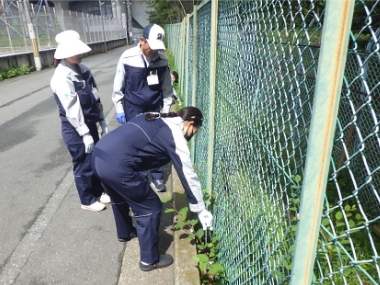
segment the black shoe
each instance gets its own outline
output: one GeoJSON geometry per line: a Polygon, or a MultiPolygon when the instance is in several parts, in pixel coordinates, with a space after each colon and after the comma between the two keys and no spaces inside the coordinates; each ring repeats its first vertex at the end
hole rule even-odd
{"type": "Polygon", "coordinates": [[[156,191],[160,192],[164,192],[166,191],[166,187],[163,180],[153,180],[151,183],[151,187],[155,189],[156,191]]]}
{"type": "Polygon", "coordinates": [[[125,242],[129,241],[134,238],[137,237],[137,233],[135,228],[134,228],[128,238],[119,238],[117,239],[121,242],[125,242]]]}
{"type": "Polygon", "coordinates": [[[159,260],[157,263],[153,264],[146,264],[148,265],[142,264],[140,261],[139,265],[141,270],[144,271],[149,271],[154,269],[163,268],[170,266],[173,262],[174,261],[172,256],[168,254],[162,254],[164,255],[160,255],[159,260]]]}

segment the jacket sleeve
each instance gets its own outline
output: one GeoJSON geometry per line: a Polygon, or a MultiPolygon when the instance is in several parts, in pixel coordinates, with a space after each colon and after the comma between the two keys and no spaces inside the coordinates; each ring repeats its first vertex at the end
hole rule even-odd
{"type": "Polygon", "coordinates": [[[164,72],[162,76],[162,82],[161,89],[162,87],[163,105],[162,112],[165,113],[169,113],[172,102],[173,92],[174,89],[173,88],[171,80],[170,71],[168,67],[164,72]]]}
{"type": "Polygon", "coordinates": [[[124,92],[125,84],[125,71],[124,66],[122,61],[123,59],[123,55],[119,60],[116,70],[116,76],[115,74],[113,89],[112,100],[114,104],[116,109],[116,113],[120,113],[124,112],[123,105],[124,92]]]}
{"type": "Polygon", "coordinates": [[[201,185],[198,177],[194,169],[191,161],[190,152],[187,145],[187,141],[184,139],[183,134],[178,131],[172,130],[172,133],[163,131],[160,132],[159,136],[159,140],[161,143],[161,147],[166,149],[166,151],[170,158],[181,182],[184,188],[187,197],[189,201],[189,207],[190,211],[195,212],[199,212],[205,209],[205,207],[201,185]]]}
{"type": "Polygon", "coordinates": [[[93,77],[94,86],[92,86],[92,92],[97,102],[97,107],[99,111],[99,121],[104,120],[105,116],[104,117],[103,107],[102,103],[101,103],[99,91],[97,85],[93,76],[91,72],[90,71],[90,76],[93,77]]]}
{"type": "Polygon", "coordinates": [[[82,136],[87,133],[89,133],[89,129],[85,123],[83,112],[80,103],[79,98],[75,90],[73,82],[67,78],[64,80],[52,80],[51,86],[53,91],[58,97],[66,113],[66,117],[70,123],[76,130],[79,135],[82,136]]]}
{"type": "Polygon", "coordinates": [[[105,116],[104,117],[103,106],[100,99],[100,95],[98,91],[97,87],[93,87],[92,90],[93,93],[95,98],[97,101],[97,107],[99,111],[99,121],[104,120],[105,116]]]}

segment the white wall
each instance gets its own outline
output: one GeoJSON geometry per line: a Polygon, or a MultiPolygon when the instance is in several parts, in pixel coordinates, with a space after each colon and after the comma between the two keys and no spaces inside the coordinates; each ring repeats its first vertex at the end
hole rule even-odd
{"type": "Polygon", "coordinates": [[[148,14],[145,12],[149,10],[148,6],[145,2],[144,0],[132,0],[131,3],[132,3],[131,8],[132,17],[143,27],[144,27],[149,24],[148,14]]]}

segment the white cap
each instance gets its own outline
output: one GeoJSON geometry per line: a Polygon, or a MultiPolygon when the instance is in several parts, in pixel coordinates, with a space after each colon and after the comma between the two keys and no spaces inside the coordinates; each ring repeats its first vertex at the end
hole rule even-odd
{"type": "Polygon", "coordinates": [[[163,28],[158,25],[154,24],[150,24],[144,28],[143,32],[143,36],[147,41],[150,47],[150,49],[155,50],[165,50],[165,46],[163,42],[163,40],[165,36],[165,32],[163,28]]]}
{"type": "Polygon", "coordinates": [[[60,33],[56,35],[55,39],[58,44],[57,48],[54,55],[54,58],[58,59],[62,59],[89,52],[91,49],[90,47],[80,40],[80,36],[79,33],[73,30],[68,30],[60,33]]]}

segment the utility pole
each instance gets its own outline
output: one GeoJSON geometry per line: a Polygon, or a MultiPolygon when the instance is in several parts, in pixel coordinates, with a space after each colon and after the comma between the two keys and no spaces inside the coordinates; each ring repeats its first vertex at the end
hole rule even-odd
{"type": "Polygon", "coordinates": [[[105,35],[104,21],[103,17],[102,8],[101,6],[106,3],[104,1],[102,4],[101,0],[99,0],[99,4],[100,14],[102,26],[103,39],[104,45],[104,52],[107,52],[107,47],[105,35]]]}
{"type": "Polygon", "coordinates": [[[128,25],[127,23],[128,39],[128,43],[131,43],[132,41],[132,25],[131,8],[131,1],[129,0],[126,1],[127,7],[127,17],[128,25]]]}
{"type": "Polygon", "coordinates": [[[35,36],[34,26],[31,20],[30,12],[28,2],[27,0],[23,0],[24,7],[27,23],[29,35],[32,45],[33,50],[34,60],[36,68],[37,71],[41,71],[42,69],[41,61],[39,53],[38,44],[36,40],[36,34],[35,36]]]}

